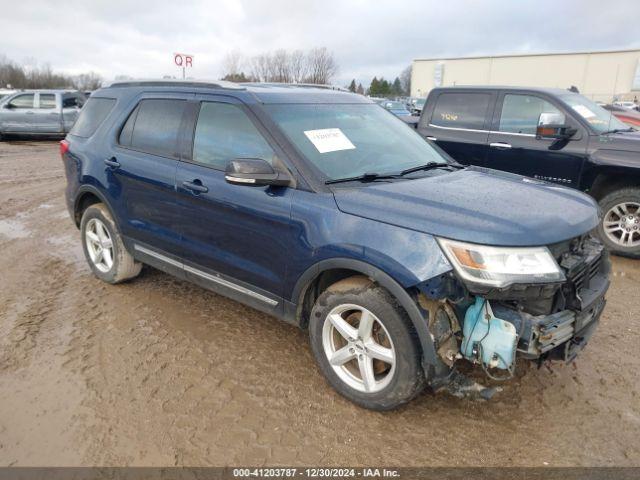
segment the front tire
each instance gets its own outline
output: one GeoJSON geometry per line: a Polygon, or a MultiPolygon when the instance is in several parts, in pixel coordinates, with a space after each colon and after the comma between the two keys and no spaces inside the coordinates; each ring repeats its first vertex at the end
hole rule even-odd
{"type": "Polygon", "coordinates": [[[613,191],[601,199],[599,203],[603,213],[603,217],[598,229],[599,236],[612,253],[633,258],[640,258],[640,188],[629,187],[613,191]]]}
{"type": "Polygon", "coordinates": [[[312,310],[309,328],[311,345],[318,366],[330,384],[342,395],[360,406],[374,410],[388,410],[396,408],[410,401],[424,389],[425,379],[421,364],[421,354],[417,338],[407,314],[389,292],[365,277],[349,277],[333,285],[320,295],[312,310]]]}
{"type": "Polygon", "coordinates": [[[83,213],[80,226],[83,248],[86,259],[95,276],[104,281],[111,284],[119,283],[135,277],[140,273],[142,267],[125,248],[123,241],[111,214],[104,204],[100,203],[89,206],[83,213]]]}

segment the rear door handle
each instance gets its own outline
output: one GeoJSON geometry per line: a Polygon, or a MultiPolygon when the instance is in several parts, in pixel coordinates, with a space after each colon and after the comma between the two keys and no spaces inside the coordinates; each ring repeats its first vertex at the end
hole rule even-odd
{"type": "Polygon", "coordinates": [[[195,193],[205,193],[209,191],[208,187],[204,186],[199,180],[195,180],[192,182],[186,181],[182,182],[183,187],[195,193]]]}
{"type": "Polygon", "coordinates": [[[426,139],[432,141],[437,141],[437,138],[432,136],[426,136],[426,139]]]}
{"type": "Polygon", "coordinates": [[[511,149],[512,147],[512,145],[507,143],[501,142],[493,142],[495,143],[491,143],[488,145],[492,148],[503,149],[511,149]]]}
{"type": "Polygon", "coordinates": [[[105,165],[106,165],[115,169],[119,168],[122,165],[115,159],[117,158],[113,157],[112,158],[104,160],[105,165]]]}

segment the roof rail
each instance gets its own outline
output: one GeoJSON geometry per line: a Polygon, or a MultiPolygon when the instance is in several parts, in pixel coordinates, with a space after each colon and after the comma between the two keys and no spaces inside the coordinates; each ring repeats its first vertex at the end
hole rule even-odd
{"type": "Polygon", "coordinates": [[[332,90],[343,91],[348,92],[349,90],[343,87],[327,84],[300,83],[273,82],[262,82],[254,83],[248,82],[244,82],[240,84],[247,87],[252,86],[270,86],[292,88],[315,88],[328,90],[332,90]]]}
{"type": "Polygon", "coordinates": [[[216,80],[170,79],[133,79],[131,80],[124,80],[111,82],[107,87],[124,87],[147,86],[170,86],[193,87],[206,87],[239,90],[245,90],[245,87],[235,83],[221,80],[217,81],[216,80]]]}

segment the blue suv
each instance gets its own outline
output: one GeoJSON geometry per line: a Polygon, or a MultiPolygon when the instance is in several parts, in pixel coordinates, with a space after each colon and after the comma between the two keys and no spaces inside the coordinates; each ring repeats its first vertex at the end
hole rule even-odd
{"type": "Polygon", "coordinates": [[[385,411],[410,401],[426,387],[459,395],[491,396],[494,391],[464,376],[457,367],[462,361],[476,364],[492,379],[512,378],[517,360],[572,360],[591,337],[605,304],[609,267],[608,255],[592,232],[599,220],[595,201],[580,192],[513,174],[476,167],[465,168],[391,114],[364,97],[328,88],[293,85],[212,83],[173,81],[119,82],[94,93],[60,148],[67,176],[66,199],[71,216],[80,230],[84,253],[94,275],[110,284],[136,278],[144,263],[190,281],[308,330],[312,349],[320,370],[338,392],[363,407],[385,411]]]}

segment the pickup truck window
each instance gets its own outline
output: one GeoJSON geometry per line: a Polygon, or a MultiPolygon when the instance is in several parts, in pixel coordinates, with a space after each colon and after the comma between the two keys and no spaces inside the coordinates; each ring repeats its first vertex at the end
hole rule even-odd
{"type": "Polygon", "coordinates": [[[564,117],[563,113],[549,102],[539,97],[533,95],[507,94],[504,97],[500,118],[499,131],[504,132],[535,135],[539,117],[541,113],[550,113],[559,114],[564,117]]]}
{"type": "Polygon", "coordinates": [[[62,108],[82,108],[85,102],[85,98],[78,94],[64,94],[62,100],[62,108]]]}
{"type": "Polygon", "coordinates": [[[16,97],[11,100],[9,104],[12,108],[23,109],[29,109],[34,108],[34,94],[24,94],[16,97]]]}
{"type": "Polygon", "coordinates": [[[580,94],[572,93],[568,93],[560,96],[560,99],[566,103],[573,111],[587,121],[592,128],[598,133],[603,133],[614,129],[625,130],[629,127],[616,118],[612,113],[604,109],[595,103],[580,94]]]}
{"type": "Polygon", "coordinates": [[[479,130],[484,129],[484,125],[488,109],[490,103],[491,95],[484,93],[442,93],[437,98],[436,103],[431,121],[432,124],[438,126],[469,129],[479,130]]]}
{"type": "Polygon", "coordinates": [[[267,142],[241,108],[235,105],[221,103],[203,102],[201,107],[197,122],[194,139],[193,156],[193,161],[202,164],[221,170],[225,169],[228,163],[235,158],[260,158],[271,163],[275,154],[267,142]]]}
{"type": "Polygon", "coordinates": [[[53,109],[56,107],[56,103],[55,94],[40,94],[40,98],[39,107],[41,109],[53,109]]]}

